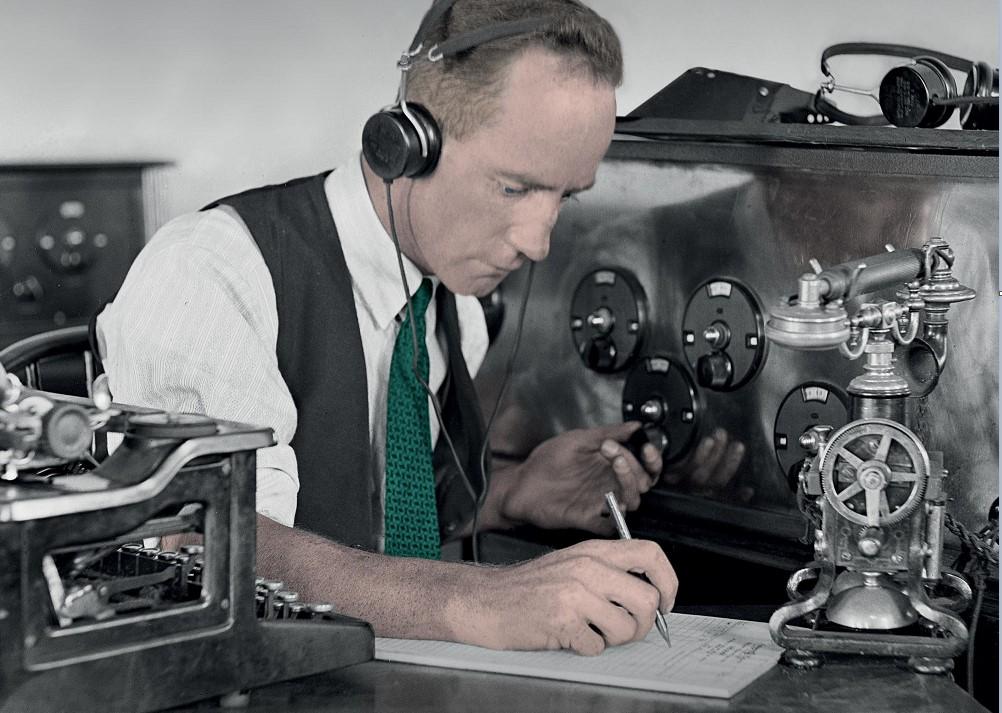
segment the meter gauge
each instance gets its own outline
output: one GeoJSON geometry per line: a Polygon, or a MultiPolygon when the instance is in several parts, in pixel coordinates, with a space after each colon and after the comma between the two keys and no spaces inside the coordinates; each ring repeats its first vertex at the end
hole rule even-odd
{"type": "Polygon", "coordinates": [[[570,330],[576,351],[586,367],[599,373],[610,373],[622,370],[632,362],[642,347],[648,326],[648,311],[646,295],[640,283],[632,273],[616,268],[602,268],[589,273],[579,283],[573,294],[570,317],[570,330]]]}

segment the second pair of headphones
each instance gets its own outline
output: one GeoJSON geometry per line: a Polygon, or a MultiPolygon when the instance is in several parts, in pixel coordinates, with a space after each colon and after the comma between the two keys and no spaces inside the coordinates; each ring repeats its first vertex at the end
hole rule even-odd
{"type": "Polygon", "coordinates": [[[825,48],[821,58],[821,71],[827,79],[815,96],[814,109],[832,120],[849,125],[893,125],[901,127],[935,128],[943,125],[952,115],[955,108],[960,107],[960,119],[962,128],[997,130],[999,125],[998,103],[998,70],[985,62],[978,62],[924,48],[902,45],[875,43],[844,43],[825,48]],[[857,116],[840,110],[823,95],[839,89],[859,93],[863,92],[837,85],[828,63],[831,58],[839,55],[883,55],[908,58],[913,62],[892,69],[882,78],[876,98],[881,108],[881,115],[857,116]],[[959,91],[952,69],[967,75],[963,89],[959,91]]]}
{"type": "Polygon", "coordinates": [[[494,40],[536,32],[552,22],[553,17],[532,17],[490,25],[455,36],[427,47],[428,37],[457,0],[436,0],[423,19],[409,49],[403,53],[397,63],[401,76],[396,103],[371,116],[363,127],[362,138],[363,156],[377,176],[388,182],[405,177],[414,178],[429,175],[437,164],[441,151],[442,135],[436,120],[424,106],[407,102],[407,79],[409,70],[419,61],[438,62],[494,40]]]}

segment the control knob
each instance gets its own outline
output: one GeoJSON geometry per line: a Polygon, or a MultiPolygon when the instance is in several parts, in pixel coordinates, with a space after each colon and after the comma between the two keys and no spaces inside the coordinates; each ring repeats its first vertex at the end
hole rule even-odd
{"type": "Polygon", "coordinates": [[[696,365],[697,381],[701,386],[713,389],[726,389],[731,383],[733,376],[733,364],[726,352],[716,351],[699,357],[696,365]]]}

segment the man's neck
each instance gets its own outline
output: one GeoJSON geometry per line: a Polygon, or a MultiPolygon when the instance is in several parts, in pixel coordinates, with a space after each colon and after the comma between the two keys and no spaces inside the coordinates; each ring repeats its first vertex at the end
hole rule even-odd
{"type": "MultiPolygon", "coordinates": [[[[415,240],[411,231],[407,205],[413,182],[411,178],[401,178],[393,182],[392,198],[394,215],[393,223],[401,252],[423,271],[422,260],[416,259],[415,240]]],[[[374,210],[388,237],[391,236],[390,219],[387,197],[388,185],[383,179],[376,175],[365,159],[361,157],[361,165],[368,194],[374,210]]]]}
{"type": "MultiPolygon", "coordinates": [[[[385,181],[375,174],[364,157],[360,157],[361,165],[368,194],[373,207],[382,225],[388,236],[390,235],[390,220],[387,202],[387,193],[388,187],[385,181]]],[[[396,182],[397,191],[393,191],[395,227],[399,238],[401,233],[400,189],[405,179],[401,179],[396,182]]]]}

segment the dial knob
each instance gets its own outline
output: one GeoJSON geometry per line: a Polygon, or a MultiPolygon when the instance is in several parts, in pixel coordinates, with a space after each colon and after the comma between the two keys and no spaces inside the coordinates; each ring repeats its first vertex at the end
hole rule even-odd
{"type": "Polygon", "coordinates": [[[651,423],[659,423],[665,417],[667,410],[661,400],[654,398],[643,403],[640,408],[640,413],[644,422],[651,423]]]}
{"type": "Polygon", "coordinates": [[[599,334],[604,336],[611,332],[615,325],[615,317],[612,311],[606,307],[600,307],[588,316],[587,321],[588,325],[599,334]]]}
{"type": "Polygon", "coordinates": [[[644,446],[650,443],[656,448],[659,454],[663,458],[665,457],[669,447],[669,441],[667,433],[661,428],[655,425],[646,422],[644,426],[636,430],[625,443],[627,447],[640,463],[644,463],[643,450],[644,446]]]}
{"type": "Polygon", "coordinates": [[[615,342],[611,338],[599,337],[584,342],[581,347],[583,359],[589,368],[600,371],[608,371],[614,369],[618,352],[615,342]]]}
{"type": "Polygon", "coordinates": [[[697,363],[697,380],[701,386],[715,389],[724,388],[730,385],[733,375],[733,367],[731,359],[725,352],[713,352],[698,358],[697,363]]]}
{"type": "Polygon", "coordinates": [[[729,344],[731,337],[731,333],[728,325],[719,321],[715,321],[703,331],[703,337],[708,346],[715,350],[725,349],[729,344]]]}

